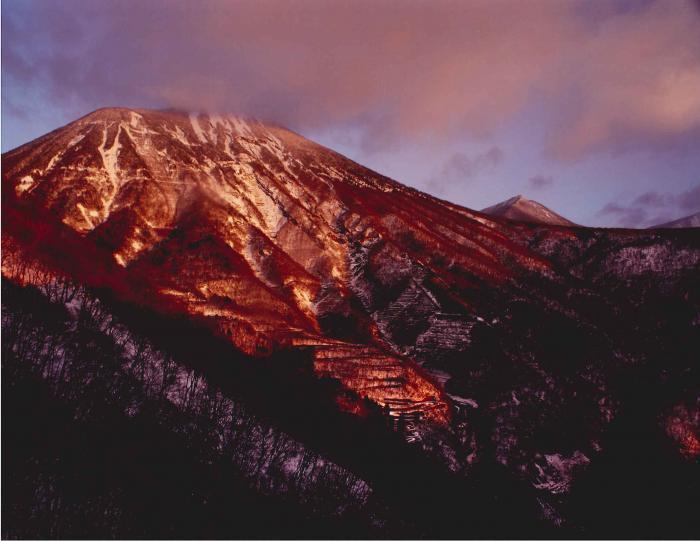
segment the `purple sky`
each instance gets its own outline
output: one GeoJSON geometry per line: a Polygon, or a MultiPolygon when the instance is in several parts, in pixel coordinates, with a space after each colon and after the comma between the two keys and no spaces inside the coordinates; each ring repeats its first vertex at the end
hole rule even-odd
{"type": "Polygon", "coordinates": [[[397,180],[477,210],[521,192],[583,225],[646,226],[700,211],[700,3],[688,0],[551,0],[466,0],[462,1],[392,0],[235,1],[211,0],[3,0],[2,5],[2,150],[8,150],[102,106],[167,107],[248,114],[285,125],[397,180]]]}

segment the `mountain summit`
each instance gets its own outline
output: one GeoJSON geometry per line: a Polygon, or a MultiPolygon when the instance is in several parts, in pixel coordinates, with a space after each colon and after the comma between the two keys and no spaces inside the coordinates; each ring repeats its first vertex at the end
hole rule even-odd
{"type": "Polygon", "coordinates": [[[482,209],[482,212],[491,216],[501,217],[513,220],[539,224],[557,225],[574,226],[574,223],[555,213],[543,205],[533,200],[529,200],[521,195],[518,195],[509,199],[492,206],[482,209]]]}

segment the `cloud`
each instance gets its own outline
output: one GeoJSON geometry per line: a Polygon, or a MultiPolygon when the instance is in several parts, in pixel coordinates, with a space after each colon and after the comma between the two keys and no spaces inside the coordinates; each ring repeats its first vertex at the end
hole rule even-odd
{"type": "Polygon", "coordinates": [[[661,194],[655,191],[651,191],[640,195],[633,202],[634,205],[640,205],[650,207],[661,207],[673,204],[675,197],[670,194],[661,194]]]}
{"type": "Polygon", "coordinates": [[[649,3],[647,7],[605,18],[595,25],[595,39],[586,39],[578,50],[569,56],[567,64],[579,73],[567,81],[570,85],[567,93],[550,92],[550,97],[558,102],[558,122],[550,128],[549,150],[553,156],[563,159],[574,159],[587,152],[601,150],[617,152],[643,147],[658,149],[697,146],[700,142],[700,41],[686,39],[692,34],[698,36],[699,22],[698,12],[692,4],[668,0],[649,3]]]}
{"type": "Polygon", "coordinates": [[[453,154],[447,161],[443,167],[442,172],[442,176],[454,179],[469,178],[476,176],[481,170],[493,167],[499,164],[503,161],[504,155],[503,151],[497,147],[492,147],[488,150],[471,156],[461,152],[453,154]]]}
{"type": "Polygon", "coordinates": [[[550,186],[554,183],[553,177],[549,176],[540,175],[536,175],[532,177],[528,180],[529,186],[534,189],[542,189],[546,187],[550,186]]]}
{"type": "Polygon", "coordinates": [[[504,152],[498,147],[494,146],[483,152],[471,155],[461,152],[454,153],[445,162],[440,171],[427,182],[429,188],[438,192],[443,192],[448,185],[457,184],[462,184],[472,179],[484,171],[498,166],[504,160],[504,152]]]}
{"type": "Polygon", "coordinates": [[[617,224],[624,227],[637,227],[650,226],[700,211],[700,184],[679,194],[663,193],[652,191],[644,193],[637,197],[629,205],[624,205],[617,202],[610,202],[598,211],[597,215],[602,217],[611,216],[615,218],[617,224]]]}
{"type": "Polygon", "coordinates": [[[648,217],[648,212],[642,207],[624,206],[614,203],[608,203],[598,212],[598,216],[609,216],[611,215],[615,217],[618,225],[625,227],[639,227],[647,221],[648,217]]]}
{"type": "Polygon", "coordinates": [[[677,204],[682,209],[691,212],[700,211],[700,184],[695,187],[683,192],[676,197],[677,204]]]}
{"type": "Polygon", "coordinates": [[[598,149],[662,148],[700,142],[700,16],[691,3],[675,0],[650,2],[634,9],[623,9],[625,2],[494,2],[483,0],[464,2],[337,1],[303,0],[297,1],[141,0],[36,0],[3,6],[3,97],[6,103],[21,102],[28,86],[39,90],[47,102],[60,103],[71,116],[103,105],[152,106],[244,112],[303,131],[351,125],[365,132],[369,145],[409,139],[440,139],[466,133],[476,137],[488,135],[538,100],[547,106],[549,153],[560,159],[574,159],[598,149]]]}

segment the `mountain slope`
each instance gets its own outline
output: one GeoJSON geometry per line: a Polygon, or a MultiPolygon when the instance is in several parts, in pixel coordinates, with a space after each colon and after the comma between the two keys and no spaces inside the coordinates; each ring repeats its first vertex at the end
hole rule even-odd
{"type": "MultiPolygon", "coordinates": [[[[378,317],[385,311],[397,312],[407,300],[436,306],[435,291],[464,307],[470,305],[470,290],[478,297],[480,284],[502,285],[519,268],[546,268],[546,262],[520,246],[518,230],[486,219],[480,215],[426,196],[368,170],[287,130],[239,118],[105,108],[2,156],[6,202],[45,209],[78,234],[110,253],[117,267],[128,269],[128,277],[139,276],[140,303],[201,318],[247,353],[264,353],[285,344],[318,345],[324,374],[328,372],[331,353],[344,337],[367,345],[359,358],[371,357],[372,348],[393,349],[386,339],[391,332],[378,317]]],[[[349,388],[386,406],[406,400],[425,404],[423,413],[445,421],[449,409],[436,386],[416,372],[409,361],[377,349],[378,373],[370,365],[355,371],[342,345],[340,358],[331,361],[349,388]],[[382,386],[371,382],[383,374],[393,382],[382,386]]],[[[123,286],[133,295],[137,285],[123,286]]]]}
{"type": "Polygon", "coordinates": [[[700,212],[675,220],[668,222],[652,226],[648,229],[663,228],[683,228],[700,227],[700,212]]]}
{"type": "Polygon", "coordinates": [[[531,223],[572,226],[576,224],[559,215],[537,202],[524,198],[521,194],[492,206],[482,209],[483,213],[493,216],[531,223]]]}

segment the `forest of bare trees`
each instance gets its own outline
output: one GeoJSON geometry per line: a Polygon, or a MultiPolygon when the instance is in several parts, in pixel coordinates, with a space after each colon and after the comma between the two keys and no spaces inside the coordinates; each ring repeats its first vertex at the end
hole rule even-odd
{"type": "MultiPolygon", "coordinates": [[[[123,528],[139,528],[139,522],[125,516],[124,499],[116,493],[138,488],[140,480],[125,488],[118,482],[96,493],[61,489],[61,476],[74,475],[73,468],[60,463],[65,455],[45,464],[35,455],[44,452],[36,441],[21,441],[21,434],[29,434],[33,416],[41,422],[63,410],[67,418],[55,421],[80,434],[118,430],[124,425],[153,425],[152,437],[164,431],[175,447],[154,460],[166,463],[183,450],[195,454],[196,469],[209,465],[212,471],[227,471],[238,502],[241,491],[255,495],[244,499],[244,506],[255,500],[254,516],[267,516],[267,507],[292,506],[296,520],[308,516],[317,525],[327,519],[344,521],[356,516],[373,517],[368,507],[377,506],[370,487],[362,479],[306,447],[281,430],[255,416],[242,402],[232,398],[210,383],[203,373],[179,363],[171,354],[156,347],[147,337],[129,330],[96,296],[67,280],[51,277],[39,287],[17,285],[3,279],[2,342],[3,393],[6,418],[10,427],[3,436],[17,436],[11,452],[5,454],[3,472],[3,535],[7,537],[57,537],[108,530],[119,536],[150,536],[168,530],[167,523],[146,523],[134,532],[123,528]]],[[[207,487],[203,486],[199,511],[206,517],[207,487]]],[[[184,510],[173,504],[168,515],[197,510],[197,506],[184,510]]],[[[77,454],[89,454],[100,442],[84,445],[77,454]]],[[[157,465],[144,462],[130,466],[147,471],[157,465]]],[[[192,484],[191,472],[173,471],[171,476],[183,476],[192,484]]],[[[103,475],[98,467],[88,475],[103,475]]],[[[273,522],[262,529],[281,527],[273,522]]],[[[85,457],[87,469],[93,457],[85,457]]]]}

